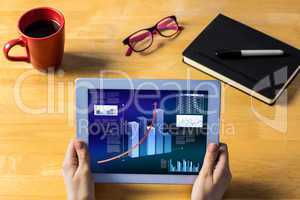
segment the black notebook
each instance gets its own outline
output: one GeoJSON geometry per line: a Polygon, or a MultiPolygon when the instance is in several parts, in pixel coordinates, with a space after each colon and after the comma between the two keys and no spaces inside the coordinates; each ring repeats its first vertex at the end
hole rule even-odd
{"type": "Polygon", "coordinates": [[[249,94],[269,104],[273,104],[285,88],[297,74],[300,69],[300,51],[293,47],[239,22],[220,14],[217,16],[183,52],[183,61],[249,94]],[[225,49],[235,50],[242,49],[281,49],[288,54],[284,56],[274,57],[246,57],[230,59],[223,59],[216,56],[216,51],[225,49]]]}

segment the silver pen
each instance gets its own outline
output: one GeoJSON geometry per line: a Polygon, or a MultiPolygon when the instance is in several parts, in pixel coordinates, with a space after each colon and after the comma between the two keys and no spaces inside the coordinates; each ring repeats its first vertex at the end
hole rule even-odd
{"type": "Polygon", "coordinates": [[[219,57],[224,58],[231,58],[248,57],[265,56],[282,56],[287,54],[282,50],[278,49],[265,49],[263,50],[220,50],[216,51],[216,55],[219,57]]]}

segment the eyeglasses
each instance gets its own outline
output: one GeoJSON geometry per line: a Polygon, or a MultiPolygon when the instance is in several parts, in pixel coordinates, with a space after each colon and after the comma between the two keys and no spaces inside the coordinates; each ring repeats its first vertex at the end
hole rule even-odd
{"type": "Polygon", "coordinates": [[[129,47],[126,53],[126,56],[130,56],[132,53],[132,51],[136,52],[140,52],[144,51],[150,47],[152,45],[153,41],[153,35],[157,34],[157,33],[163,37],[169,38],[175,35],[180,31],[183,30],[183,27],[178,25],[178,24],[177,20],[175,16],[168,16],[170,17],[163,18],[152,27],[146,29],[142,29],[132,34],[125,39],[123,40],[123,44],[129,46],[129,47]]]}

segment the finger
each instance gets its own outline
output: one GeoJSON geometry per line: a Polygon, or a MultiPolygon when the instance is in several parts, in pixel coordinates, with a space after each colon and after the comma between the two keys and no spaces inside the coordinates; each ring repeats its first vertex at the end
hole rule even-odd
{"type": "Polygon", "coordinates": [[[81,165],[87,164],[89,163],[89,159],[87,146],[83,141],[75,140],[74,144],[78,159],[79,163],[79,167],[81,165]]]}
{"type": "Polygon", "coordinates": [[[207,149],[204,160],[203,165],[201,170],[202,172],[203,173],[207,175],[212,175],[215,167],[215,163],[218,156],[218,144],[210,143],[207,148],[207,149]]]}
{"type": "Polygon", "coordinates": [[[226,144],[220,144],[219,151],[219,158],[218,158],[214,172],[214,179],[217,180],[218,180],[225,177],[230,174],[229,163],[229,159],[228,148],[226,144]]]}
{"type": "Polygon", "coordinates": [[[76,169],[77,169],[78,165],[78,160],[74,145],[74,140],[71,140],[68,145],[63,164],[63,169],[64,173],[69,173],[74,174],[76,169]]]}
{"type": "Polygon", "coordinates": [[[229,167],[229,159],[228,146],[225,144],[221,143],[219,147],[219,157],[218,161],[216,165],[216,169],[218,166],[218,168],[222,167],[220,168],[225,167],[229,167]]]}

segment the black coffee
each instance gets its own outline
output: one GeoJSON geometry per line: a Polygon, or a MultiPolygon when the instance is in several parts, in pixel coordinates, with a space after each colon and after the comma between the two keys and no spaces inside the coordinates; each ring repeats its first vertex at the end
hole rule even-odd
{"type": "Polygon", "coordinates": [[[45,37],[50,35],[56,32],[59,28],[59,24],[56,22],[52,20],[40,20],[32,23],[26,27],[24,33],[28,36],[38,38],[45,37]]]}

